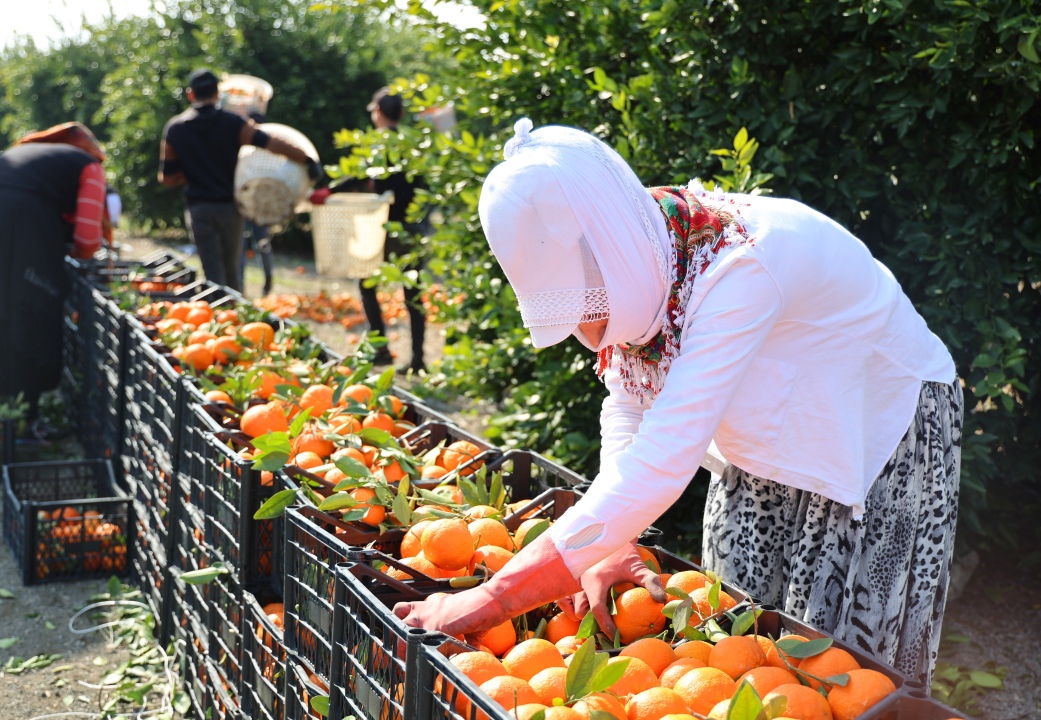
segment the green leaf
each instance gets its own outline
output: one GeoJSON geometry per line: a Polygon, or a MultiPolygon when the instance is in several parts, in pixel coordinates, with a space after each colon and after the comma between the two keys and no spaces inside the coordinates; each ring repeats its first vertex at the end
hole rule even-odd
{"type": "MultiPolygon", "coordinates": [[[[56,626],[52,623],[49,621],[45,621],[44,627],[48,630],[55,630],[56,626]]],[[[101,684],[110,684],[108,683],[104,683],[104,682],[101,684]]]]}
{"type": "Polygon", "coordinates": [[[296,502],[297,498],[297,490],[291,489],[286,489],[277,492],[263,503],[252,517],[257,520],[274,519],[282,516],[285,510],[296,502]]]}
{"type": "Polygon", "coordinates": [[[329,512],[339,510],[346,508],[352,508],[358,505],[358,501],[352,497],[349,493],[343,492],[338,492],[328,497],[319,504],[318,509],[324,512],[329,512]]]}
{"type": "Polygon", "coordinates": [[[757,607],[754,611],[750,609],[745,611],[732,622],[731,631],[732,636],[744,635],[750,628],[752,628],[757,617],[763,612],[757,607]]]}
{"type": "Polygon", "coordinates": [[[310,418],[311,408],[306,408],[295,417],[290,425],[289,432],[290,437],[297,437],[300,433],[304,425],[310,418]]]}
{"type": "Polygon", "coordinates": [[[1003,680],[998,676],[988,672],[976,670],[969,673],[971,680],[977,685],[981,687],[998,689],[1003,687],[1003,680]]]}
{"type": "Polygon", "coordinates": [[[550,524],[550,519],[544,519],[533,526],[524,536],[522,548],[528,545],[549,528],[550,524]]]}
{"type": "Polygon", "coordinates": [[[19,637],[8,637],[6,638],[0,638],[0,650],[5,650],[11,647],[19,641],[19,637]]]}
{"type": "Polygon", "coordinates": [[[252,465],[253,469],[259,471],[269,471],[274,472],[282,469],[288,461],[290,454],[285,452],[275,451],[262,454],[256,459],[252,465]]]}
{"type": "Polygon", "coordinates": [[[337,458],[333,461],[334,465],[349,478],[371,478],[373,473],[362,463],[348,456],[342,456],[337,458]]]}
{"type": "Polygon", "coordinates": [[[747,682],[742,682],[737,689],[731,700],[727,714],[727,720],[756,720],[763,709],[762,700],[752,685],[747,682]]]}
{"type": "Polygon", "coordinates": [[[681,600],[685,600],[689,598],[689,595],[685,591],[678,587],[666,587],[665,590],[666,594],[667,594],[680,599],[681,600]]]}
{"type": "Polygon", "coordinates": [[[376,388],[381,391],[386,391],[390,389],[393,383],[396,370],[393,366],[391,366],[381,373],[376,382],[376,388]]]}
{"type": "Polygon", "coordinates": [[[328,717],[329,705],[329,698],[326,696],[316,696],[310,699],[310,706],[315,712],[324,717],[328,717]]]}
{"type": "Polygon", "coordinates": [[[713,613],[719,609],[719,594],[721,590],[721,581],[716,580],[709,589],[707,596],[707,600],[713,613]]]}
{"type": "Polygon", "coordinates": [[[9,590],[5,588],[0,588],[0,599],[14,599],[16,595],[9,590]]]}
{"type": "Polygon", "coordinates": [[[1024,34],[1019,40],[1017,44],[1017,49],[1020,54],[1029,61],[1036,64],[1041,62],[1037,52],[1034,46],[1034,40],[1036,32],[1028,34],[1024,34]]]}
{"type": "Polygon", "coordinates": [[[366,444],[381,448],[394,441],[393,437],[389,432],[376,428],[366,428],[356,433],[366,444]]]}
{"type": "Polygon", "coordinates": [[[776,642],[777,648],[792,658],[802,659],[820,654],[833,645],[833,641],[829,638],[822,638],[806,641],[802,641],[795,639],[787,639],[783,638],[776,642]]]}
{"type": "Polygon", "coordinates": [[[825,681],[833,685],[844,686],[849,682],[849,675],[845,673],[841,673],[843,674],[838,674],[824,678],[825,681]]]}
{"type": "Polygon", "coordinates": [[[573,656],[566,675],[566,692],[569,699],[583,697],[589,694],[591,681],[596,664],[595,651],[595,644],[587,641],[580,646],[573,656]]]}
{"type": "Polygon", "coordinates": [[[392,507],[392,512],[397,521],[404,526],[410,525],[411,519],[411,509],[406,495],[399,491],[395,496],[392,507]]]}
{"type": "Polygon", "coordinates": [[[591,682],[591,692],[603,692],[612,686],[621,679],[629,663],[629,658],[625,658],[613,663],[608,662],[600,671],[595,674],[591,682]]]}
{"type": "Polygon", "coordinates": [[[201,585],[212,581],[221,575],[229,574],[228,568],[220,564],[216,564],[213,566],[199,570],[189,571],[181,574],[181,579],[186,583],[194,585],[201,585]]]}
{"type": "Polygon", "coordinates": [[[590,637],[599,631],[599,627],[593,614],[591,611],[584,616],[576,633],[575,637],[580,640],[590,637]]]}
{"type": "Polygon", "coordinates": [[[673,610],[672,623],[674,633],[681,633],[685,628],[689,626],[691,617],[694,611],[692,602],[689,598],[678,602],[680,604],[673,610]]]}

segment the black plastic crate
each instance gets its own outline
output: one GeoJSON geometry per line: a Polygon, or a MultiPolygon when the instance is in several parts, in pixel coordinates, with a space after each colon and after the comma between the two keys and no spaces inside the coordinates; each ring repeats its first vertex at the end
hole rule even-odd
{"type": "Polygon", "coordinates": [[[324,716],[315,711],[311,705],[311,700],[316,697],[329,697],[329,691],[326,683],[316,676],[292,653],[287,653],[287,675],[285,709],[285,720],[327,720],[324,716]]]}
{"type": "Polygon", "coordinates": [[[144,523],[147,529],[159,535],[163,541],[163,545],[168,551],[171,538],[173,515],[176,509],[178,476],[166,462],[164,455],[155,452],[156,446],[147,439],[136,434],[130,434],[124,440],[121,462],[124,469],[124,484],[129,488],[133,488],[135,500],[145,512],[138,519],[139,523],[144,523]]]}
{"type": "Polygon", "coordinates": [[[139,438],[148,445],[159,460],[166,467],[177,469],[178,445],[180,438],[180,415],[183,398],[183,379],[164,353],[150,338],[136,330],[129,330],[126,341],[125,410],[126,432],[139,438]]]}
{"type": "Polygon", "coordinates": [[[284,568],[285,639],[287,650],[296,655],[299,661],[325,681],[329,679],[332,648],[333,605],[335,589],[335,566],[347,560],[352,548],[340,540],[327,522],[328,516],[311,507],[288,508],[284,516],[285,525],[284,568]]]}
{"type": "Polygon", "coordinates": [[[459,652],[471,651],[471,647],[455,639],[439,633],[428,633],[420,637],[420,655],[408,677],[408,686],[406,690],[408,720],[456,720],[464,710],[464,720],[516,720],[515,716],[511,715],[450,662],[450,657],[459,652]]]}
{"type": "Polygon", "coordinates": [[[282,474],[266,473],[253,469],[251,461],[243,459],[238,453],[244,449],[252,449],[248,437],[240,433],[195,433],[201,447],[198,453],[192,452],[193,458],[198,459],[199,479],[205,490],[204,511],[204,531],[206,542],[232,570],[233,577],[242,586],[248,588],[274,580],[280,589],[282,544],[282,518],[258,520],[253,517],[263,503],[278,491],[285,488],[282,474]]]}
{"type": "Polygon", "coordinates": [[[209,610],[207,622],[208,644],[208,659],[215,674],[210,683],[214,689],[220,687],[235,698],[235,703],[238,707],[237,697],[242,681],[242,654],[243,590],[229,575],[221,575],[205,585],[209,610]]]}
{"type": "Polygon", "coordinates": [[[403,593],[396,593],[393,599],[377,599],[354,573],[356,569],[370,569],[350,562],[336,567],[332,659],[331,673],[330,717],[343,718],[354,715],[358,720],[400,720],[410,716],[405,714],[405,703],[410,635],[419,636],[426,632],[414,633],[390,611],[393,603],[400,600],[424,598],[427,594],[415,592],[406,585],[403,593]]]}
{"type": "Polygon", "coordinates": [[[242,653],[242,680],[240,692],[241,708],[247,717],[257,720],[282,720],[285,715],[287,656],[282,629],[274,624],[264,611],[268,602],[280,602],[281,598],[270,596],[259,600],[254,594],[247,591],[243,596],[242,653]]]}
{"type": "Polygon", "coordinates": [[[167,595],[168,585],[168,570],[164,548],[160,539],[154,534],[142,531],[140,525],[138,525],[131,565],[133,581],[141,591],[155,618],[155,634],[163,641],[166,637],[166,618],[169,611],[167,595]]]}
{"type": "Polygon", "coordinates": [[[169,591],[167,595],[168,602],[165,614],[167,636],[173,640],[180,641],[190,636],[194,652],[201,658],[207,657],[209,645],[209,635],[207,629],[209,618],[209,606],[207,600],[207,590],[205,584],[189,584],[180,578],[184,571],[178,568],[170,568],[168,575],[169,591]]]}
{"type": "Polygon", "coordinates": [[[60,389],[67,417],[75,433],[80,436],[81,423],[85,413],[84,400],[84,364],[86,355],[78,325],[70,316],[66,315],[63,319],[63,335],[62,344],[63,366],[60,384],[60,389]]]}
{"type": "Polygon", "coordinates": [[[925,692],[919,689],[891,695],[866,711],[857,720],[951,720],[959,718],[966,720],[971,720],[970,716],[959,710],[954,709],[927,696],[925,692]]]}
{"type": "Polygon", "coordinates": [[[210,706],[208,689],[209,673],[206,661],[206,633],[204,625],[187,603],[183,602],[185,585],[174,572],[172,576],[173,586],[171,596],[172,618],[173,616],[172,637],[178,658],[178,673],[181,683],[181,687],[189,699],[191,706],[189,717],[198,718],[207,718],[210,706]]]}
{"type": "Polygon", "coordinates": [[[103,577],[127,574],[134,543],[129,541],[132,524],[131,499],[118,494],[111,465],[107,460],[91,460],[4,465],[4,535],[13,552],[22,572],[23,584],[27,585],[56,580],[103,577]]]}

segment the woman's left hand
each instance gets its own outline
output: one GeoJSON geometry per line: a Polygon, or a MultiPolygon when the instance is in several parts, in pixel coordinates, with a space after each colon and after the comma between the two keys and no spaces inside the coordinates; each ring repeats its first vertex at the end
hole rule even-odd
{"type": "Polygon", "coordinates": [[[607,609],[606,602],[608,593],[615,584],[626,582],[632,582],[647,589],[655,601],[662,603],[667,602],[667,596],[658,574],[648,567],[637,553],[635,541],[626,545],[585,572],[579,580],[583,591],[556,602],[565,613],[579,620],[591,609],[600,629],[610,637],[614,636],[616,627],[607,609]]]}

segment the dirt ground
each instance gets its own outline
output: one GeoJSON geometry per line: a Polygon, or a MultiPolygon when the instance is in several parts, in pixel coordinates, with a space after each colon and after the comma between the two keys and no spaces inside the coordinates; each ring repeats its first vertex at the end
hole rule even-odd
{"type": "MultiPolygon", "coordinates": [[[[1004,674],[1004,689],[981,692],[968,713],[981,720],[1041,720],[1041,583],[1034,574],[1021,573],[1011,562],[999,557],[986,557],[959,599],[948,603],[940,661],[969,670],[984,670],[1004,674]]],[[[0,638],[19,637],[17,644],[0,651],[0,668],[12,656],[24,658],[43,653],[56,653],[64,656],[50,667],[15,675],[0,673],[0,720],[22,720],[48,713],[67,711],[89,712],[97,709],[96,695],[78,685],[79,680],[96,683],[109,668],[126,658],[122,650],[108,648],[102,635],[76,636],[68,631],[67,620],[93,594],[105,590],[102,582],[62,583],[23,588],[9,550],[0,553],[0,587],[14,593],[14,599],[0,599],[0,638]],[[55,667],[72,666],[55,673],[55,667]]],[[[321,278],[315,274],[313,260],[279,253],[276,240],[275,292],[303,293],[357,291],[356,282],[321,278]]],[[[352,351],[346,330],[334,323],[312,325],[314,332],[336,352],[352,351]]],[[[399,367],[409,361],[408,322],[394,321],[388,324],[391,350],[396,354],[399,367]]],[[[157,249],[177,249],[140,238],[123,238],[124,257],[142,257],[157,249]]],[[[428,326],[426,356],[428,364],[440,357],[444,339],[442,327],[428,326]]],[[[456,407],[439,406],[471,431],[480,432],[479,414],[456,407]]],[[[259,296],[263,278],[257,259],[246,268],[246,295],[252,298],[259,296]]],[[[410,382],[403,377],[398,382],[407,386],[410,382]]]]}

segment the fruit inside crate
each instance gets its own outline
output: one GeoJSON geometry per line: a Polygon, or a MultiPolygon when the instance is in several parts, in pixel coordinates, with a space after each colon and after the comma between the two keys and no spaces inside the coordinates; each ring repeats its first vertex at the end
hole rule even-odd
{"type": "Polygon", "coordinates": [[[24,584],[75,578],[106,577],[125,574],[129,569],[131,521],[131,500],[118,492],[110,462],[105,460],[11,464],[4,466],[4,535],[20,567],[24,584]]]}

